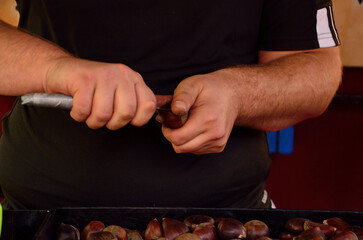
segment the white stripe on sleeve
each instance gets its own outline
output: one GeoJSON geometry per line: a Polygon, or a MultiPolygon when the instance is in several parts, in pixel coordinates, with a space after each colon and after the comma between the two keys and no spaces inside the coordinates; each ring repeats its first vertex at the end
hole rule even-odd
{"type": "Polygon", "coordinates": [[[332,15],[331,6],[317,10],[317,25],[316,27],[319,45],[321,48],[325,47],[329,47],[336,46],[340,44],[336,29],[334,25],[334,20],[332,15]]]}

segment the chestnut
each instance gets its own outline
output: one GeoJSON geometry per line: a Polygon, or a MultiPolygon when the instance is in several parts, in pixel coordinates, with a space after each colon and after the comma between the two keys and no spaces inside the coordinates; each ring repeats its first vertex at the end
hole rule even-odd
{"type": "Polygon", "coordinates": [[[81,236],[81,240],[88,240],[91,233],[98,232],[102,232],[105,227],[104,223],[103,223],[100,221],[90,221],[82,231],[81,236]]]}
{"type": "Polygon", "coordinates": [[[214,219],[211,217],[204,215],[192,215],[190,216],[189,216],[184,219],[184,223],[189,227],[191,231],[194,231],[196,227],[198,227],[199,224],[204,223],[214,224],[214,219]]]}
{"type": "Polygon", "coordinates": [[[294,238],[292,237],[296,236],[292,234],[287,232],[281,232],[279,235],[279,239],[282,240],[290,240],[294,238]]]}
{"type": "Polygon", "coordinates": [[[112,233],[116,236],[118,240],[127,240],[127,235],[126,230],[121,227],[117,225],[110,225],[106,227],[102,230],[105,231],[107,231],[112,233]]]}
{"type": "Polygon", "coordinates": [[[252,240],[258,239],[260,237],[265,236],[269,236],[269,229],[267,225],[263,222],[259,220],[252,220],[245,223],[244,226],[246,228],[247,234],[247,239],[252,240]]]}
{"type": "Polygon", "coordinates": [[[323,221],[323,224],[331,226],[336,228],[336,232],[339,233],[339,232],[348,231],[352,230],[351,226],[346,222],[340,218],[336,217],[332,217],[334,218],[330,218],[323,221]]]}
{"type": "Polygon", "coordinates": [[[328,238],[332,237],[335,234],[336,228],[331,226],[316,222],[314,222],[309,220],[304,222],[304,230],[308,230],[313,228],[315,227],[319,228],[320,231],[328,238]]]}
{"type": "Polygon", "coordinates": [[[181,234],[174,239],[177,240],[202,240],[199,238],[200,237],[192,233],[184,233],[182,234],[181,234]]]}
{"type": "Polygon", "coordinates": [[[314,227],[314,228],[304,231],[297,236],[293,237],[293,240],[325,240],[327,239],[325,235],[320,231],[318,227],[314,227]]]}
{"type": "Polygon", "coordinates": [[[363,227],[359,226],[355,226],[357,225],[353,226],[352,225],[352,230],[357,236],[359,240],[363,240],[363,227]]]}
{"type": "Polygon", "coordinates": [[[194,229],[193,233],[198,236],[201,240],[218,240],[218,237],[216,228],[213,224],[209,223],[201,223],[194,229]]]}
{"type": "Polygon", "coordinates": [[[163,218],[162,221],[162,228],[164,235],[164,237],[168,239],[168,240],[172,240],[174,239],[181,234],[189,232],[189,229],[187,225],[183,222],[175,219],[169,218],[163,218]]]}
{"type": "Polygon", "coordinates": [[[232,218],[223,218],[218,220],[217,231],[219,237],[224,240],[235,239],[242,239],[246,238],[247,235],[246,230],[244,226],[239,220],[232,218]]]}
{"type": "Polygon", "coordinates": [[[266,236],[262,236],[262,237],[257,238],[257,240],[273,240],[271,238],[266,236]]]}
{"type": "Polygon", "coordinates": [[[309,219],[303,218],[294,218],[287,220],[285,224],[285,228],[288,232],[295,233],[300,233],[304,231],[304,222],[308,220],[309,219]]]}
{"type": "Polygon", "coordinates": [[[161,226],[159,222],[155,217],[154,219],[149,222],[145,230],[145,240],[154,240],[162,237],[162,231],[161,226]]]}
{"type": "Polygon", "coordinates": [[[358,238],[356,234],[354,232],[350,231],[343,231],[345,232],[341,232],[334,235],[331,239],[332,240],[358,240],[358,238]]]}
{"type": "Polygon", "coordinates": [[[117,238],[113,233],[106,231],[101,231],[99,232],[94,232],[89,234],[88,239],[89,240],[117,240],[117,238]]]}
{"type": "Polygon", "coordinates": [[[180,116],[175,114],[170,111],[172,110],[163,110],[159,109],[158,111],[157,109],[157,115],[155,119],[159,122],[163,124],[164,126],[168,128],[175,129],[182,127],[185,123],[187,119],[188,115],[184,115],[180,116]]]}
{"type": "Polygon", "coordinates": [[[56,240],[80,240],[80,233],[78,229],[72,225],[61,223],[57,230],[56,236],[56,240]]]}
{"type": "Polygon", "coordinates": [[[127,240],[143,240],[143,239],[139,231],[137,230],[131,230],[127,232],[127,240]]]}

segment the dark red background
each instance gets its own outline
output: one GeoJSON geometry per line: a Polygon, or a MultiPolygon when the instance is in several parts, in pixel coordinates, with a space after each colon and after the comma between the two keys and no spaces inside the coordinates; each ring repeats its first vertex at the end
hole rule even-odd
{"type": "MultiPolygon", "coordinates": [[[[363,104],[346,103],[336,104],[332,103],[326,112],[318,118],[307,120],[295,126],[294,150],[293,154],[287,155],[275,154],[271,155],[273,162],[267,185],[267,189],[278,208],[301,209],[359,210],[363,211],[363,155],[363,104]]],[[[363,68],[344,68],[343,83],[338,92],[339,94],[358,95],[363,96],[363,68]]],[[[9,110],[14,100],[13,97],[0,96],[0,117],[9,110]]]]}

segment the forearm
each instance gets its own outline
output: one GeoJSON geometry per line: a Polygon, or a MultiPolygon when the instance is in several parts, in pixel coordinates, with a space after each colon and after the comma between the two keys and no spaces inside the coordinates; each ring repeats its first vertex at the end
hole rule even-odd
{"type": "Polygon", "coordinates": [[[70,55],[57,46],[49,42],[22,31],[5,23],[0,20],[0,95],[11,95],[15,96],[33,92],[44,92],[44,84],[46,77],[47,71],[53,59],[65,56],[69,56],[70,55]]]}
{"type": "Polygon", "coordinates": [[[341,79],[341,64],[339,56],[338,48],[331,48],[329,52],[317,50],[303,53],[295,54],[277,59],[267,63],[254,66],[242,66],[229,69],[231,75],[234,80],[233,85],[234,93],[238,115],[235,124],[263,130],[277,130],[285,128],[308,118],[316,117],[325,111],[339,86],[341,79]]]}

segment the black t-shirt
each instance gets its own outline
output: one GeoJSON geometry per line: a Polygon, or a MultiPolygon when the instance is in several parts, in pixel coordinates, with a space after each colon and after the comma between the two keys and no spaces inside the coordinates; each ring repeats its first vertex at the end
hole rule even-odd
{"type": "MultiPolygon", "coordinates": [[[[176,154],[167,140],[162,136],[159,123],[153,121],[142,127],[127,126],[117,131],[111,131],[107,129],[91,130],[83,123],[75,122],[65,110],[21,106],[18,100],[11,113],[3,119],[3,135],[0,140],[0,183],[6,198],[12,207],[42,209],[63,206],[167,206],[196,207],[259,207],[270,206],[262,201],[270,164],[265,132],[239,127],[234,128],[224,151],[219,154],[210,154],[199,156],[191,154],[176,154]]],[[[257,63],[258,50],[290,50],[311,49],[319,47],[316,29],[316,6],[314,0],[264,0],[244,1],[238,0],[222,1],[212,0],[154,1],[136,0],[104,1],[40,0],[25,1],[17,0],[21,16],[20,27],[56,43],[78,57],[100,61],[124,63],[142,75],[147,85],[157,94],[171,94],[180,81],[191,75],[210,72],[222,68],[236,65],[257,63]]]]}

